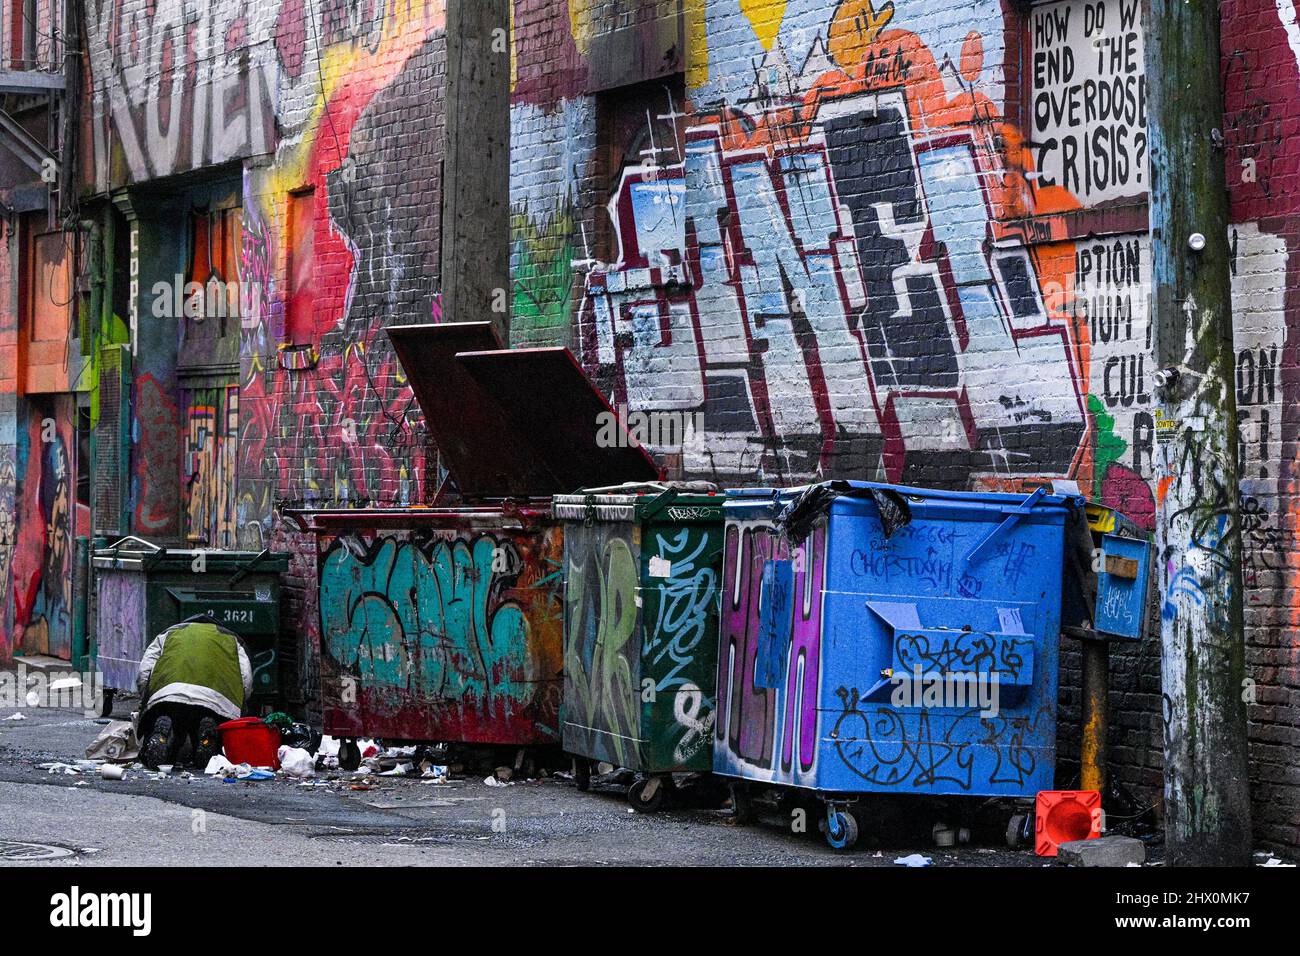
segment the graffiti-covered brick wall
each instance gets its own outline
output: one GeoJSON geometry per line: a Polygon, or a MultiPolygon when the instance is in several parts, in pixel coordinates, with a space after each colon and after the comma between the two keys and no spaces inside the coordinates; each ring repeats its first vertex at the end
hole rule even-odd
{"type": "MultiPolygon", "coordinates": [[[[654,449],[685,476],[741,485],[788,484],[826,476],[1009,491],[1060,479],[1153,529],[1156,509],[1151,477],[1163,430],[1155,405],[1146,196],[1148,162],[1142,5],[1136,0],[983,0],[959,5],[923,0],[690,0],[675,5],[517,1],[511,192],[514,344],[568,344],[610,400],[637,412],[687,416],[687,441],[654,449]],[[621,72],[603,62],[608,49],[631,50],[621,72]]],[[[1291,0],[1235,0],[1224,4],[1224,67],[1229,86],[1224,150],[1233,190],[1234,293],[1250,658],[1256,694],[1251,727],[1260,838],[1282,844],[1300,843],[1294,792],[1296,667],[1293,492],[1295,349],[1288,317],[1296,315],[1294,122],[1300,32],[1291,0]]],[[[1114,649],[1111,754],[1116,779],[1150,803],[1160,800],[1162,737],[1158,641],[1114,649]]],[[[1077,782],[1079,653],[1063,641],[1058,784],[1077,782]]]]}
{"type": "Polygon", "coordinates": [[[1222,67],[1225,80],[1225,159],[1232,200],[1237,361],[1237,399],[1243,426],[1242,519],[1248,632],[1247,671],[1255,684],[1249,706],[1254,823],[1258,837],[1281,846],[1300,844],[1300,735],[1296,731],[1300,681],[1300,555],[1297,548],[1298,479],[1296,463],[1300,433],[1300,362],[1296,341],[1300,302],[1300,133],[1294,118],[1300,114],[1300,25],[1294,0],[1228,0],[1223,5],[1222,67]]]}
{"type": "Polygon", "coordinates": [[[298,635],[298,681],[288,672],[292,696],[314,697],[316,681],[315,541],[288,528],[281,515],[285,507],[401,505],[423,501],[433,458],[419,411],[382,328],[440,319],[440,221],[446,67],[444,0],[352,3],[347,0],[217,0],[201,4],[107,0],[86,5],[95,191],[112,190],[130,231],[131,297],[125,321],[140,346],[132,368],[131,530],[166,544],[289,551],[293,556],[284,597],[286,631],[298,635]],[[235,282],[228,310],[216,318],[186,313],[189,280],[235,282]]]}
{"type": "MultiPolygon", "coordinates": [[[[224,0],[194,7],[177,3],[90,6],[92,105],[97,116],[96,173],[100,187],[136,186],[143,205],[152,186],[174,174],[202,172],[209,181],[232,177],[241,220],[236,253],[239,283],[239,492],[233,521],[241,538],[269,533],[276,499],[388,502],[417,500],[423,483],[423,457],[407,390],[381,330],[384,323],[428,321],[437,316],[440,173],[445,55],[441,31],[446,16],[442,0],[358,5],[330,0],[263,4],[224,0]]],[[[170,197],[165,209],[180,215],[199,206],[189,197],[170,197]]],[[[158,293],[144,287],[136,308],[153,304],[158,293]]]]}
{"type": "Polygon", "coordinates": [[[282,146],[273,165],[244,172],[243,273],[256,297],[241,338],[241,404],[246,416],[241,438],[239,521],[250,535],[256,523],[267,533],[275,502],[396,505],[422,501],[426,464],[423,422],[383,330],[384,325],[436,321],[439,317],[439,216],[445,58],[440,12],[429,8],[426,19],[406,20],[397,11],[369,37],[345,42],[326,56],[334,79],[317,98],[310,123],[290,149],[282,146]],[[311,273],[305,284],[293,272],[308,263],[311,273]],[[294,218],[305,206],[311,228],[294,218]]]}

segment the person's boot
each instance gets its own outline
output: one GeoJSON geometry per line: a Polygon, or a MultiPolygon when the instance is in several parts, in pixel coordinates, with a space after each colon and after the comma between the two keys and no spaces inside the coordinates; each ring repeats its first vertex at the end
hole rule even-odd
{"type": "Polygon", "coordinates": [[[199,722],[194,741],[192,760],[194,767],[201,771],[206,770],[208,764],[212,757],[221,753],[221,743],[217,720],[211,717],[203,717],[199,722]]]}
{"type": "Polygon", "coordinates": [[[173,763],[173,755],[176,741],[171,717],[164,715],[157,718],[142,750],[142,760],[149,769],[156,770],[161,765],[173,763]]]}

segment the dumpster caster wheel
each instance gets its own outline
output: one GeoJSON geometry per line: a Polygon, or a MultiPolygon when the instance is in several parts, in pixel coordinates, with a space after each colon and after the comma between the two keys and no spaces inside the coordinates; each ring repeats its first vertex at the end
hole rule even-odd
{"type": "Polygon", "coordinates": [[[742,826],[750,824],[754,821],[753,799],[748,787],[741,783],[731,783],[731,799],[735,823],[742,826]]]}
{"type": "Polygon", "coordinates": [[[1006,843],[1009,848],[1015,849],[1028,843],[1031,835],[1032,820],[1028,813],[1018,813],[1011,816],[1006,831],[1006,843]]]}
{"type": "Polygon", "coordinates": [[[663,803],[665,792],[665,788],[661,779],[657,777],[638,777],[629,788],[628,795],[629,802],[636,811],[643,813],[653,813],[660,809],[663,803]]]}
{"type": "Polygon", "coordinates": [[[591,772],[591,762],[582,758],[575,758],[574,763],[574,779],[576,787],[580,792],[586,792],[590,790],[591,772]]]}
{"type": "Polygon", "coordinates": [[[829,845],[836,850],[847,850],[852,848],[858,840],[859,832],[857,823],[853,815],[843,808],[833,807],[827,807],[825,836],[829,845]]]}
{"type": "Polygon", "coordinates": [[[109,718],[112,714],[114,702],[114,689],[104,689],[101,696],[98,716],[101,718],[109,718]]]}
{"type": "Polygon", "coordinates": [[[341,742],[338,757],[339,769],[350,772],[358,769],[361,761],[361,753],[358,744],[353,740],[345,740],[341,742]]]}

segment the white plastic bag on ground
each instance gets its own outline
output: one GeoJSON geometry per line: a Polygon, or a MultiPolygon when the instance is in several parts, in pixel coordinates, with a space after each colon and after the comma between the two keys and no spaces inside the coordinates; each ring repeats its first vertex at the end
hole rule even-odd
{"type": "Polygon", "coordinates": [[[280,763],[280,769],[289,776],[299,778],[306,778],[315,776],[315,759],[307,750],[283,745],[278,749],[278,756],[280,763]]]}
{"type": "Polygon", "coordinates": [[[204,771],[205,775],[216,776],[226,776],[235,769],[233,764],[223,755],[213,755],[204,771]]]}

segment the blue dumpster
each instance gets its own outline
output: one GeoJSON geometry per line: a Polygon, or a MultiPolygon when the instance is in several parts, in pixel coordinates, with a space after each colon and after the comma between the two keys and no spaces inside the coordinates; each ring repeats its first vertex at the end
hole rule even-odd
{"type": "Polygon", "coordinates": [[[1028,495],[949,492],[858,482],[829,482],[804,488],[729,490],[724,506],[724,561],[714,751],[714,772],[741,781],[742,793],[765,784],[811,791],[827,802],[826,836],[833,846],[851,845],[857,826],[845,808],[860,795],[877,793],[1025,797],[1052,786],[1055,760],[1058,644],[1067,517],[1082,514],[1084,499],[1038,491],[1028,495]]]}

